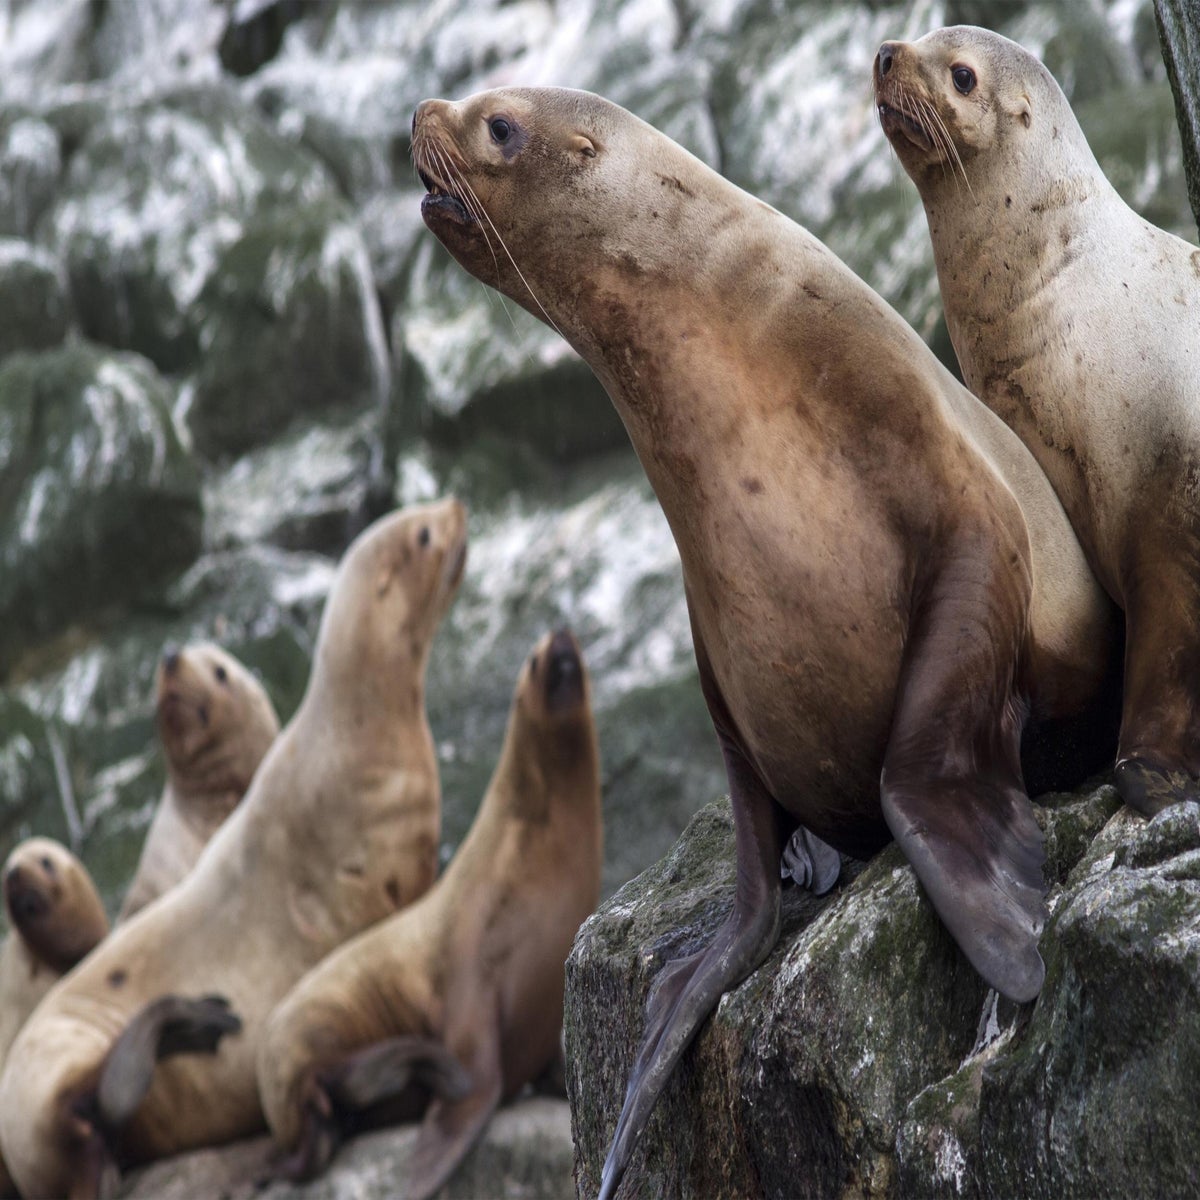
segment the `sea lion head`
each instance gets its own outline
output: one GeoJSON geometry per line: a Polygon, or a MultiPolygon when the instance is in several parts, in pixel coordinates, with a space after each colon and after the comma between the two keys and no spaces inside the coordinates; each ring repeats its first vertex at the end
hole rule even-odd
{"type": "Polygon", "coordinates": [[[575,719],[590,708],[590,684],[579,647],[572,633],[566,629],[543,635],[524,664],[516,689],[518,701],[528,717],[538,723],[551,724],[575,719]]]}
{"type": "Polygon", "coordinates": [[[156,723],[173,784],[183,793],[199,790],[244,793],[266,752],[279,730],[279,721],[260,681],[235,658],[212,643],[200,643],[181,648],[167,646],[156,670],[156,723]]]}
{"type": "MultiPolygon", "coordinates": [[[[370,689],[370,680],[414,679],[413,668],[422,673],[434,633],[462,581],[466,556],[466,509],[454,497],[406,508],[375,521],[355,540],[342,558],[323,614],[318,642],[315,676],[328,686],[343,684],[357,692],[370,689]]],[[[370,695],[371,702],[385,702],[386,693],[370,695]]]]}
{"type": "Polygon", "coordinates": [[[599,811],[599,753],[591,705],[590,681],[578,644],[569,629],[543,634],[525,661],[516,683],[503,758],[509,769],[496,769],[513,783],[511,804],[523,815],[537,818],[554,796],[591,797],[599,811]]]}
{"type": "Polygon", "coordinates": [[[36,958],[60,974],[67,971],[89,952],[108,932],[108,922],[102,903],[89,874],[77,857],[58,842],[40,837],[23,841],[11,853],[2,871],[4,900],[10,926],[36,958]]]}
{"type": "Polygon", "coordinates": [[[885,41],[876,55],[873,74],[877,110],[885,133],[907,171],[922,190],[948,187],[975,192],[984,174],[1000,173],[1018,178],[1048,153],[1061,176],[1064,148],[1059,137],[1076,124],[1060,88],[1041,62],[1015,42],[982,28],[955,26],[933,31],[915,42],[885,41]],[[973,162],[986,153],[989,164],[985,172],[971,169],[973,162]]]}
{"type": "Polygon", "coordinates": [[[592,93],[556,88],[507,88],[478,93],[456,102],[435,99],[422,102],[413,118],[413,159],[427,192],[421,204],[424,222],[468,272],[507,295],[574,341],[573,332],[587,323],[573,320],[573,312],[604,287],[606,273],[636,274],[640,280],[660,272],[674,275],[706,260],[710,225],[725,217],[730,202],[718,192],[728,186],[689,153],[626,110],[592,93]]]}

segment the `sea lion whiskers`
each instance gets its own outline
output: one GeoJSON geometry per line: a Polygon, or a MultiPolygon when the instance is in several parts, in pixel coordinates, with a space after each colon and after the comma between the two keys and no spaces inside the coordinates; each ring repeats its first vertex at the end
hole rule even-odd
{"type": "MultiPolygon", "coordinates": [[[[453,173],[453,180],[464,189],[464,193],[452,193],[479,224],[482,232],[490,227],[514,270],[546,321],[560,336],[564,336],[551,317],[515,260],[504,239],[481,200],[466,177],[465,170],[453,162],[458,150],[452,144],[448,145],[434,133],[427,133],[422,126],[413,138],[412,156],[420,174],[429,160],[425,157],[427,152],[445,151],[445,157],[441,159],[443,166],[452,165],[457,168],[453,173]],[[477,208],[468,208],[467,193],[477,208]]],[[[490,252],[495,256],[490,240],[486,240],[490,252]]],[[[497,284],[499,284],[499,271],[497,262],[497,284]]],[[[441,188],[441,181],[434,179],[435,183],[441,188]]]]}
{"type": "MultiPolygon", "coordinates": [[[[517,329],[515,320],[505,301],[505,297],[499,287],[500,273],[498,259],[486,226],[492,223],[483,209],[482,202],[461,171],[456,169],[447,157],[441,155],[439,146],[433,145],[431,150],[446,171],[448,178],[463,189],[459,199],[478,225],[493,261],[495,269],[496,285],[495,291],[499,299],[499,303],[515,333],[517,329]]],[[[491,289],[485,287],[484,292],[488,299],[489,306],[492,302],[491,289]]]]}
{"type": "Polygon", "coordinates": [[[961,155],[942,118],[928,98],[919,96],[915,98],[920,110],[927,117],[928,123],[925,127],[930,130],[946,158],[950,161],[952,168],[956,166],[970,195],[974,200],[974,193],[967,176],[961,155]]]}
{"type": "Polygon", "coordinates": [[[460,181],[464,187],[468,189],[478,204],[485,220],[495,234],[509,261],[547,322],[560,336],[564,336],[545,308],[516,262],[505,241],[468,181],[460,175],[460,181]]]}

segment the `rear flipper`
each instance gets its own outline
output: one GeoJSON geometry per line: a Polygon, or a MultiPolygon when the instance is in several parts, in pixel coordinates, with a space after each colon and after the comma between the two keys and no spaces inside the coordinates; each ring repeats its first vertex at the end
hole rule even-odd
{"type": "Polygon", "coordinates": [[[406,1200],[430,1200],[454,1173],[480,1136],[500,1101],[503,1091],[499,1041],[494,1031],[480,1029],[470,1053],[469,1090],[456,1099],[438,1098],[430,1107],[420,1128],[409,1165],[407,1189],[402,1193],[406,1200]]]}
{"type": "Polygon", "coordinates": [[[131,1019],[102,1062],[96,1087],[69,1101],[68,1123],[78,1148],[77,1169],[71,1200],[89,1200],[114,1193],[117,1182],[120,1132],[137,1109],[150,1086],[157,1062],[176,1054],[215,1053],[222,1037],[241,1029],[241,1022],[221,996],[208,996],[195,999],[167,995],[145,1005],[131,1019]]]}
{"type": "Polygon", "coordinates": [[[645,1030],[602,1173],[600,1200],[613,1200],[652,1111],[684,1053],[724,992],[761,964],[778,939],[780,905],[780,864],[783,847],[783,817],[739,747],[718,727],[732,795],[738,871],[733,909],[706,949],[664,965],[647,998],[645,1030]]]}
{"type": "Polygon", "coordinates": [[[362,1109],[397,1095],[411,1085],[416,1085],[445,1100],[454,1101],[461,1099],[472,1089],[471,1077],[455,1056],[439,1041],[411,1036],[399,1036],[375,1044],[348,1057],[334,1067],[323,1068],[318,1075],[333,1102],[341,1108],[362,1109]]]}
{"type": "MultiPolygon", "coordinates": [[[[995,577],[984,594],[977,559],[976,572],[934,580],[914,613],[897,689],[896,707],[880,783],[883,814],[943,922],[981,977],[1004,996],[1019,1002],[1031,1001],[1040,990],[1045,970],[1036,945],[1046,917],[1042,837],[1023,786],[1020,764],[1020,735],[1026,711],[1014,692],[1025,610],[1021,597],[995,577]]],[[[973,560],[961,555],[955,562],[970,569],[973,560]]]]}
{"type": "Polygon", "coordinates": [[[781,878],[791,879],[800,887],[809,889],[817,896],[823,895],[833,888],[840,874],[841,862],[839,852],[800,825],[793,833],[784,849],[780,866],[781,878]]]}
{"type": "Polygon", "coordinates": [[[311,1179],[325,1169],[344,1137],[351,1115],[396,1097],[412,1087],[434,1097],[454,1103],[471,1092],[472,1079],[462,1065],[439,1041],[411,1036],[399,1036],[376,1043],[316,1069],[309,1078],[302,1104],[301,1135],[294,1150],[272,1164],[265,1179],[282,1178],[297,1182],[311,1179]]]}
{"type": "Polygon", "coordinates": [[[102,1066],[95,1098],[95,1115],[98,1126],[109,1133],[119,1130],[133,1114],[149,1088],[157,1062],[178,1054],[215,1054],[222,1038],[241,1029],[241,1021],[222,996],[209,996],[193,999],[171,995],[148,1003],[135,1015],[113,1045],[102,1066]]]}

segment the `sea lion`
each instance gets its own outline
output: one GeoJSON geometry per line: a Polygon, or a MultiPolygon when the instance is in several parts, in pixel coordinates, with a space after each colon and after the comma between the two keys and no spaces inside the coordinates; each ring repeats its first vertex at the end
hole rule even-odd
{"type": "Polygon", "coordinates": [[[54,840],[38,837],[25,840],[12,851],[3,868],[2,882],[9,932],[0,950],[0,1063],[4,1059],[21,1025],[53,984],[87,954],[108,934],[108,920],[101,900],[86,867],[70,850],[54,840]]]}
{"type": "Polygon", "coordinates": [[[443,876],[420,901],[350,941],[309,972],[271,1016],[259,1052],[259,1090],[276,1145],[286,1154],[278,1172],[294,1179],[310,1177],[324,1167],[350,1122],[383,1099],[416,1101],[416,1116],[428,1106],[409,1168],[408,1200],[431,1197],[449,1178],[483,1130],[496,1106],[550,1067],[560,1053],[565,960],[579,926],[598,903],[602,858],[599,760],[586,673],[574,637],[564,631],[540,639],[518,677],[502,753],[471,830],[443,876]]]}
{"type": "Polygon", "coordinates": [[[424,709],[424,676],[431,638],[461,579],[466,549],[464,508],[453,499],[401,511],[378,521],[357,538],[342,560],[325,606],[306,692],[297,713],[271,747],[244,800],[209,842],[192,873],[112,933],[44,1002],[19,1034],[0,1082],[0,1144],[24,1196],[95,1195],[113,1162],[124,1165],[251,1133],[263,1126],[255,1075],[255,1055],[264,1020],[298,978],[340,942],[420,896],[436,877],[441,801],[434,748],[424,709]],[[183,1054],[153,1070],[154,1061],[183,1054]]]}
{"type": "Polygon", "coordinates": [[[166,647],[156,671],[156,726],[167,762],[167,782],[146,838],[135,874],[117,919],[122,922],[179,881],[192,869],[205,845],[242,798],[266,752],[280,730],[277,715],[260,681],[229,653],[208,642],[182,648],[166,647]]]}
{"type": "Polygon", "coordinates": [[[840,851],[864,858],[896,836],[945,924],[985,980],[1017,1001],[1034,997],[1045,973],[1036,946],[1044,915],[1041,838],[1023,784],[1019,753],[1025,716],[1054,717],[1084,709],[1100,691],[1114,619],[1051,488],[1020,440],[955,380],[903,319],[807,231],[732,184],[642,121],[598,96],[558,89],[501,89],[454,102],[425,101],[415,113],[413,154],[428,193],[421,204],[425,222],[463,266],[557,328],[591,366],[612,397],[670,523],[680,555],[701,683],[724,756],[733,804],[738,865],[733,911],[706,951],[664,967],[648,1002],[646,1031],[605,1171],[602,1196],[613,1195],[655,1100],[688,1043],[723,991],[760,964],[778,938],[781,846],[797,824],[840,851]]]}
{"type": "Polygon", "coordinates": [[[879,49],[873,74],[883,130],[921,195],[926,210],[950,335],[967,384],[1020,435],[1050,478],[1100,581],[1125,612],[1126,639],[1123,704],[1116,781],[1124,801],[1148,816],[1178,800],[1200,798],[1200,318],[1200,249],[1149,224],[1126,205],[1101,171],[1065,97],[1046,67],[1019,45],[987,30],[963,26],[933,32],[914,43],[888,42],[879,49]]]}
{"type": "MultiPolygon", "coordinates": [[[[101,899],[85,866],[72,852],[54,840],[40,837],[24,840],[10,853],[1,876],[9,932],[0,948],[0,1065],[4,1062],[15,1035],[54,983],[95,947],[108,934],[108,920],[101,899]]],[[[16,1194],[4,1161],[0,1157],[0,1197],[16,1194]]]]}

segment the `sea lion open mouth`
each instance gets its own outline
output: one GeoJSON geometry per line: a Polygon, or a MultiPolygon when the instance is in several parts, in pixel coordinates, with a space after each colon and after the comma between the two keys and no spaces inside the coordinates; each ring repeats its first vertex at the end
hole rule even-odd
{"type": "Polygon", "coordinates": [[[921,123],[904,111],[881,100],[876,107],[885,134],[891,139],[897,132],[904,135],[908,140],[922,149],[929,151],[934,149],[934,141],[921,123]]]}
{"type": "Polygon", "coordinates": [[[421,202],[421,212],[424,217],[435,212],[448,215],[454,220],[462,224],[474,224],[474,218],[460,198],[418,165],[418,175],[428,192],[421,202]]]}

